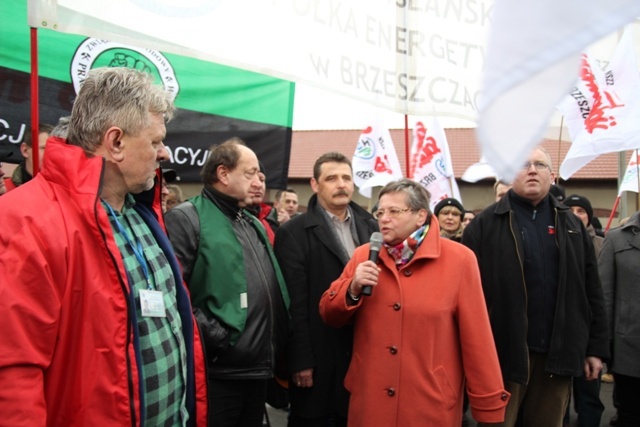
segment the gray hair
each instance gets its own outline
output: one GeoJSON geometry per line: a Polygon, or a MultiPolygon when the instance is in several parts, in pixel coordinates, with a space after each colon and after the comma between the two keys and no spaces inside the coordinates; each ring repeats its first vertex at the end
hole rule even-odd
{"type": "Polygon", "coordinates": [[[66,139],[68,135],[69,125],[72,116],[64,116],[60,117],[58,122],[51,132],[51,136],[66,139]]]}
{"type": "Polygon", "coordinates": [[[104,67],[91,70],[83,83],[73,106],[67,139],[69,144],[79,146],[88,152],[93,152],[101,145],[104,134],[111,126],[117,126],[130,135],[137,136],[145,128],[151,124],[150,114],[164,114],[165,121],[169,121],[172,117],[175,108],[170,95],[162,86],[154,84],[151,75],[137,70],[121,67],[104,67]]]}
{"type": "Polygon", "coordinates": [[[407,199],[408,207],[413,211],[417,211],[421,209],[425,209],[430,212],[429,205],[430,207],[430,194],[423,186],[416,182],[406,178],[404,178],[397,181],[393,181],[384,186],[380,192],[378,197],[378,201],[384,195],[390,193],[396,193],[400,192],[404,193],[408,196],[407,199]]]}

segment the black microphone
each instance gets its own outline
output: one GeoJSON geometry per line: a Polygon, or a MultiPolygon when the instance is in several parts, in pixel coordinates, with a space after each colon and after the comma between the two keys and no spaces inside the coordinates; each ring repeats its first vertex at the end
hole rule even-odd
{"type": "MultiPolygon", "coordinates": [[[[383,243],[383,235],[379,232],[373,232],[370,238],[370,249],[369,260],[377,264],[379,253],[383,243]]],[[[369,285],[362,286],[362,295],[371,296],[373,287],[369,285]]]]}

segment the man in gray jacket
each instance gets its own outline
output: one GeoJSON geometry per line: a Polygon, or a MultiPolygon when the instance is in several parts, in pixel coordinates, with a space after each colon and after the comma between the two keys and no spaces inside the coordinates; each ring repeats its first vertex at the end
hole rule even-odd
{"type": "Polygon", "coordinates": [[[612,342],[612,356],[609,370],[613,372],[618,403],[618,427],[640,426],[640,315],[640,270],[637,265],[640,258],[640,212],[636,212],[624,226],[609,231],[605,238],[598,264],[604,295],[606,309],[610,322],[612,342]]]}
{"type": "Polygon", "coordinates": [[[209,426],[257,427],[262,425],[267,383],[274,374],[277,356],[284,348],[288,334],[288,310],[289,300],[285,283],[263,225],[243,208],[252,203],[251,187],[259,185],[259,163],[255,154],[237,137],[212,148],[202,173],[205,186],[202,193],[168,212],[165,219],[170,239],[184,271],[184,278],[190,290],[195,315],[202,333],[207,357],[209,409],[209,426]]]}

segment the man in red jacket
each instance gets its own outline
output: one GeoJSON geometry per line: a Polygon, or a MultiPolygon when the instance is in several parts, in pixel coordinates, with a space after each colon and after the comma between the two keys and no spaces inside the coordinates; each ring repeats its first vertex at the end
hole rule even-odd
{"type": "Polygon", "coordinates": [[[47,144],[47,159],[41,172],[33,179],[0,199],[0,317],[4,321],[0,340],[0,421],[5,426],[193,426],[206,424],[206,396],[202,348],[198,340],[189,298],[181,277],[179,265],[161,223],[159,162],[169,158],[164,144],[166,120],[171,118],[174,107],[170,97],[147,73],[125,68],[99,68],[89,72],[74,103],[67,140],[51,137],[47,144]]]}

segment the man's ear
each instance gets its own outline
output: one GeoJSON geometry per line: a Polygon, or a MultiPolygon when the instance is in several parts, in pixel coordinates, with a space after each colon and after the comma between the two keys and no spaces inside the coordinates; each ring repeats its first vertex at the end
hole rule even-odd
{"type": "Polygon", "coordinates": [[[30,154],[29,151],[30,147],[25,143],[23,141],[20,146],[20,150],[22,155],[25,159],[30,157],[29,154],[30,154]]]}
{"type": "Polygon", "coordinates": [[[104,138],[103,145],[105,149],[110,155],[110,156],[114,161],[118,162],[123,160],[124,156],[125,141],[123,140],[124,132],[119,127],[115,127],[115,126],[108,129],[105,134],[104,138]]]}
{"type": "Polygon", "coordinates": [[[318,184],[315,178],[312,177],[310,180],[310,184],[314,193],[317,193],[318,191],[318,184]]]}
{"type": "Polygon", "coordinates": [[[225,185],[228,185],[229,181],[228,176],[228,171],[226,167],[220,164],[217,168],[216,172],[219,182],[220,182],[225,185]]]}

